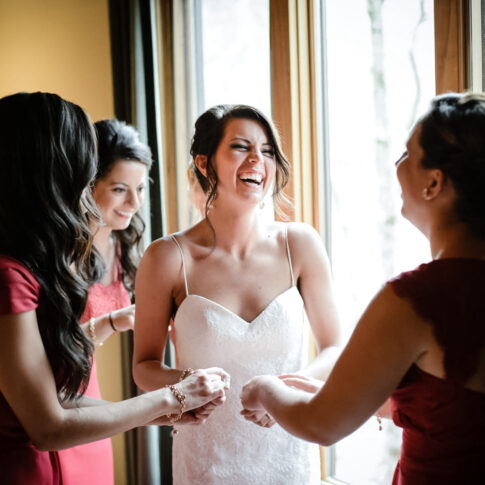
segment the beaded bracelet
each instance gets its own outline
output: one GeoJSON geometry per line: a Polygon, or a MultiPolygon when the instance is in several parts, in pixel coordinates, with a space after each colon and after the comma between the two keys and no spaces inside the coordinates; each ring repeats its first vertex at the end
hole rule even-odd
{"type": "Polygon", "coordinates": [[[187,369],[184,369],[178,381],[179,382],[183,381],[184,379],[195,372],[194,369],[190,368],[185,368],[187,369]]]}
{"type": "Polygon", "coordinates": [[[114,332],[117,332],[117,330],[115,326],[114,325],[112,317],[112,312],[109,312],[108,316],[109,322],[110,325],[114,332]]]}
{"type": "Polygon", "coordinates": [[[95,332],[95,318],[90,318],[88,326],[88,330],[89,336],[94,345],[99,347],[103,346],[103,342],[98,339],[95,332]]]}
{"type": "Polygon", "coordinates": [[[378,423],[378,427],[379,431],[382,431],[383,427],[382,426],[382,415],[381,417],[380,413],[376,413],[376,418],[378,423]]]}
{"type": "MultiPolygon", "coordinates": [[[[172,414],[167,414],[166,416],[168,419],[171,426],[173,426],[176,422],[180,420],[185,409],[185,404],[186,396],[174,385],[167,386],[176,398],[180,405],[180,409],[178,414],[173,417],[172,418],[172,414]]],[[[174,435],[178,434],[178,430],[174,427],[173,432],[174,435]]]]}

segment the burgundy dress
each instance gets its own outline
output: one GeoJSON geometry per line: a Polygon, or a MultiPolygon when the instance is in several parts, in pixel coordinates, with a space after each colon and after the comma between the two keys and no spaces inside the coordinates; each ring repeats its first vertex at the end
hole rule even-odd
{"type": "Polygon", "coordinates": [[[404,273],[389,282],[398,296],[409,300],[418,314],[432,325],[436,339],[443,349],[446,378],[441,379],[427,373],[414,365],[410,368],[391,398],[394,423],[403,428],[403,441],[400,459],[394,475],[393,485],[437,485],[480,484],[485,482],[485,393],[473,391],[464,387],[464,382],[476,372],[485,341],[485,261],[469,259],[455,258],[434,261],[420,266],[416,270],[404,273]]]}
{"type": "MultiPolygon", "coordinates": [[[[64,485],[113,485],[114,481],[113,455],[110,438],[59,451],[59,455],[64,485]]],[[[111,284],[106,286],[101,283],[97,283],[90,287],[86,308],[82,317],[81,322],[106,314],[114,310],[131,305],[129,294],[121,279],[121,266],[118,271],[118,278],[111,284]]],[[[94,360],[90,379],[85,395],[96,398],[101,399],[97,375],[96,364],[94,360]]]]}
{"type": "MultiPolygon", "coordinates": [[[[58,454],[57,452],[38,451],[33,445],[29,437],[1,392],[0,394],[0,482],[4,485],[59,485],[63,483],[61,477],[58,454]]],[[[42,316],[43,303],[40,294],[40,285],[30,271],[18,261],[0,254],[0,315],[8,315],[36,310],[39,328],[48,323],[42,316]]]]}

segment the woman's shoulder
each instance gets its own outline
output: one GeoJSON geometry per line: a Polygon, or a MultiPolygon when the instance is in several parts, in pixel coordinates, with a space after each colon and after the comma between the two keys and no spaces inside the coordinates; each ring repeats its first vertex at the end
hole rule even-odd
{"type": "Polygon", "coordinates": [[[35,277],[32,273],[23,263],[16,259],[12,257],[6,255],[0,254],[0,277],[2,281],[7,280],[12,280],[27,281],[35,286],[39,286],[39,285],[35,277]]]}
{"type": "Polygon", "coordinates": [[[11,257],[4,255],[0,255],[0,313],[3,314],[25,312],[36,308],[38,304],[38,298],[40,290],[40,285],[34,275],[28,270],[26,266],[19,261],[11,257]]]}
{"type": "Polygon", "coordinates": [[[155,262],[162,263],[166,263],[174,257],[179,251],[177,244],[178,240],[176,234],[172,234],[170,235],[164,236],[153,241],[150,244],[147,248],[143,256],[142,260],[149,260],[155,262]]]}
{"type": "Polygon", "coordinates": [[[321,241],[320,235],[318,233],[312,225],[302,222],[295,222],[273,221],[266,225],[268,231],[277,233],[279,237],[284,239],[287,235],[290,243],[295,240],[317,240],[321,241]]]}
{"type": "Polygon", "coordinates": [[[322,238],[315,228],[309,224],[302,222],[289,222],[285,223],[282,223],[282,229],[286,235],[290,251],[295,258],[299,256],[305,259],[312,258],[319,256],[325,255],[325,252],[322,238]]]}
{"type": "Polygon", "coordinates": [[[436,292],[441,293],[444,289],[448,287],[454,291],[456,286],[460,288],[469,285],[473,286],[485,284],[485,260],[466,258],[448,258],[444,259],[437,259],[420,265],[414,269],[403,272],[388,281],[389,285],[393,288],[396,293],[416,293],[423,294],[431,292],[436,292]]]}

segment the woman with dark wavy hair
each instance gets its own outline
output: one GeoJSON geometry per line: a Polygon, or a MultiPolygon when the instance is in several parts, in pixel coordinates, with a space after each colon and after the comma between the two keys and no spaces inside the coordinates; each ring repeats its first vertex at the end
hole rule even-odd
{"type": "MultiPolygon", "coordinates": [[[[150,148],[140,141],[138,132],[133,127],[115,119],[109,119],[96,122],[98,165],[92,191],[94,200],[102,216],[102,221],[92,218],[90,224],[94,246],[102,257],[104,268],[102,279],[90,286],[86,308],[81,319],[82,327],[87,335],[99,346],[114,333],[133,330],[135,306],[131,304],[136,270],[142,251],[142,238],[145,225],[139,211],[144,199],[147,174],[151,166],[152,160],[150,148]]],[[[64,485],[109,485],[114,483],[112,446],[110,438],[63,450],[59,454],[63,475],[64,485]],[[87,460],[90,464],[89,468],[85,466],[87,460]]],[[[96,363],[93,359],[90,380],[84,395],[101,399],[97,375],[96,363]]]]}
{"type": "Polygon", "coordinates": [[[167,424],[170,419],[212,401],[209,410],[202,408],[197,416],[201,420],[223,397],[222,371],[197,372],[175,385],[121,402],[108,403],[83,396],[90,374],[93,343],[82,330],[79,321],[85,306],[89,284],[97,280],[99,275],[98,256],[91,251],[92,240],[87,221],[98,216],[87,188],[94,178],[96,170],[96,149],[93,128],[85,112],[78,106],[49,93],[19,93],[0,99],[0,467],[3,485],[62,484],[62,475],[56,450],[105,438],[147,423],[167,424]]]}
{"type": "Polygon", "coordinates": [[[483,462],[485,457],[485,155],[485,96],[481,94],[447,94],[435,98],[428,113],[417,122],[409,137],[406,150],[396,163],[403,201],[402,214],[429,238],[433,260],[389,281],[370,303],[327,381],[318,391],[300,377],[282,380],[269,376],[256,376],[244,387],[242,395],[243,413],[252,421],[255,413],[267,412],[285,429],[298,437],[328,446],[345,437],[365,422],[390,396],[393,421],[404,430],[401,456],[393,478],[393,485],[437,485],[476,484],[484,482],[483,462]],[[304,393],[285,384],[308,391],[304,393]]]}
{"type": "MultiPolygon", "coordinates": [[[[133,374],[138,386],[147,390],[176,382],[185,368],[223,367],[231,376],[231,389],[226,403],[217,409],[204,426],[194,430],[182,427],[174,439],[173,458],[173,485],[193,483],[245,485],[275,483],[289,485],[320,484],[319,448],[300,441],[286,434],[278,427],[268,430],[256,429],[240,416],[239,392],[247,379],[262,372],[277,374],[299,371],[306,376],[321,375],[333,362],[333,347],[337,337],[337,321],[331,288],[329,264],[321,239],[314,229],[304,224],[276,222],[265,217],[262,208],[267,194],[272,194],[276,203],[288,179],[290,166],[281,149],[278,134],[272,122],[254,107],[241,105],[220,105],[207,110],[196,121],[191,150],[196,175],[207,197],[203,220],[187,230],[154,242],[147,250],[140,265],[136,281],[137,305],[133,374]],[[179,369],[168,368],[163,363],[163,355],[170,324],[179,369]],[[320,353],[307,367],[310,325],[320,353]]],[[[265,412],[256,417],[263,426],[271,426],[272,420],[265,412]]]]}

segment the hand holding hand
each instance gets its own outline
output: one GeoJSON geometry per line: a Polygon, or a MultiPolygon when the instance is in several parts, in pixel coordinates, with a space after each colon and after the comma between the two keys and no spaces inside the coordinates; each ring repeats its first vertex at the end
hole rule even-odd
{"type": "Polygon", "coordinates": [[[221,369],[217,368],[205,369],[201,369],[197,370],[190,374],[181,381],[176,386],[185,397],[185,403],[184,410],[189,411],[193,409],[199,408],[210,402],[222,403],[225,398],[225,394],[224,390],[228,388],[229,375],[221,369]]]}
{"type": "Polygon", "coordinates": [[[222,405],[225,401],[227,397],[223,396],[210,402],[199,408],[194,409],[190,412],[195,420],[193,424],[203,424],[206,420],[218,406],[222,405]]]}
{"type": "Polygon", "coordinates": [[[253,411],[266,412],[262,404],[261,404],[259,396],[260,386],[263,385],[266,380],[275,379],[275,376],[256,376],[251,379],[243,386],[241,394],[241,402],[244,409],[248,411],[253,411]]]}
{"type": "Polygon", "coordinates": [[[264,411],[250,411],[246,409],[243,409],[240,414],[247,420],[256,424],[262,427],[266,427],[267,428],[272,427],[275,423],[274,419],[268,414],[264,411]]]}
{"type": "MultiPolygon", "coordinates": [[[[214,410],[225,401],[225,395],[200,407],[183,413],[180,418],[175,424],[177,425],[202,425],[214,410]]],[[[167,426],[172,425],[172,423],[167,415],[164,415],[149,423],[150,425],[167,426]]]]}
{"type": "Polygon", "coordinates": [[[230,389],[230,375],[225,371],[221,368],[217,367],[213,367],[209,368],[203,369],[206,373],[211,374],[219,375],[224,384],[224,389],[226,390],[230,389]]]}

